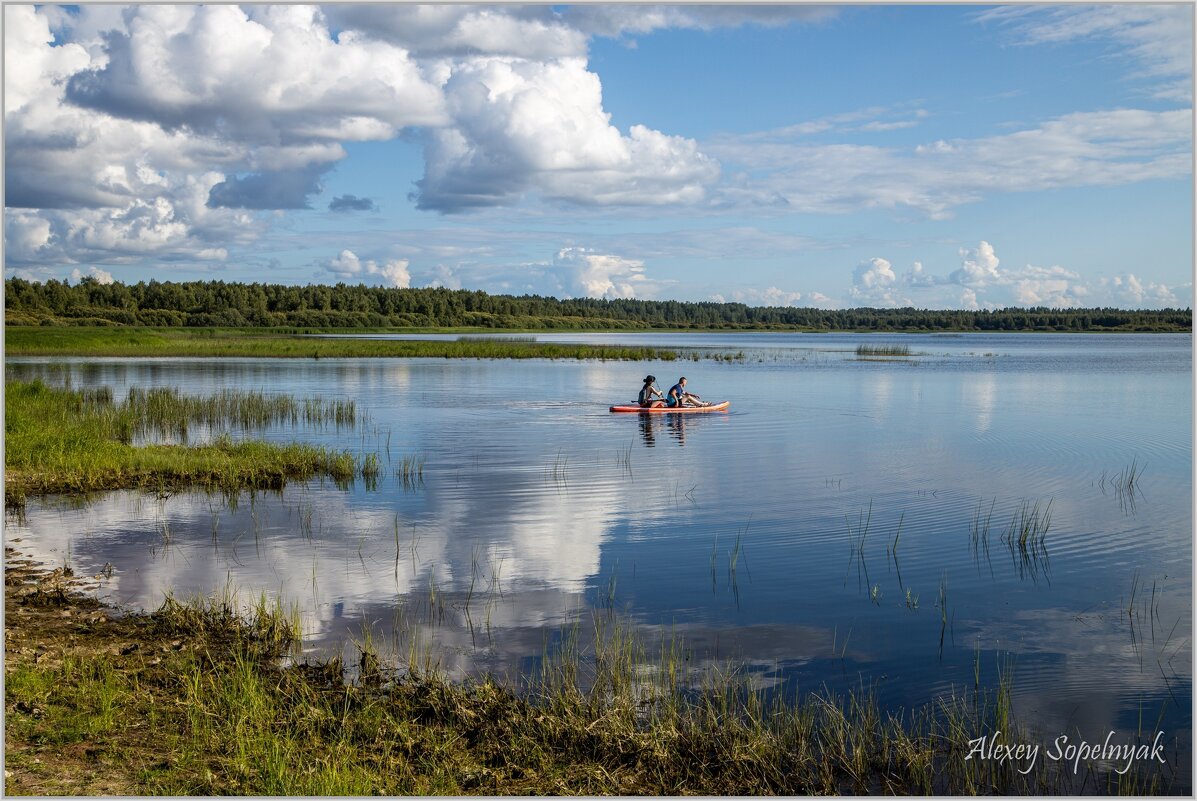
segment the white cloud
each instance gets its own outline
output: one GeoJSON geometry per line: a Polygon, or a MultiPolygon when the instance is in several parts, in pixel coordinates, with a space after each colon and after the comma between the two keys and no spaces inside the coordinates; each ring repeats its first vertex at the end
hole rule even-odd
{"type": "MultiPolygon", "coordinates": [[[[994,309],[1013,306],[1063,308],[1116,306],[1144,308],[1183,307],[1191,304],[1192,286],[1173,287],[1153,282],[1142,282],[1134,273],[1090,280],[1077,271],[1058,265],[1043,267],[1032,264],[1013,269],[1002,268],[994,247],[982,240],[976,248],[960,248],[961,266],[945,275],[932,274],[921,262],[914,262],[912,269],[898,277],[886,259],[874,258],[862,262],[856,267],[848,296],[850,303],[877,306],[915,305],[928,308],[994,309]],[[899,287],[913,296],[916,302],[898,292],[899,287]]],[[[817,305],[814,292],[807,299],[811,305],[817,305]]]]}
{"type": "Polygon", "coordinates": [[[68,264],[156,256],[166,262],[225,259],[228,246],[251,242],[266,228],[267,220],[237,208],[301,207],[319,186],[319,175],[345,154],[341,140],[392,138],[400,126],[443,122],[440,91],[426,80],[405,52],[386,43],[361,41],[347,34],[334,41],[316,10],[293,7],[256,8],[251,16],[232,6],[139,6],[117,16],[88,6],[69,14],[59,9],[5,6],[5,184],[8,213],[20,215],[17,225],[5,223],[9,266],[23,267],[37,260],[68,264]],[[78,36],[84,41],[57,41],[50,25],[63,37],[78,36]]]}
{"type": "Polygon", "coordinates": [[[808,300],[811,305],[820,308],[834,309],[839,307],[839,303],[832,298],[820,292],[815,291],[808,294],[808,300]]]}
{"type": "Polygon", "coordinates": [[[755,25],[765,27],[780,27],[799,22],[816,23],[831,19],[839,12],[830,6],[802,5],[754,5],[744,4],[704,5],[638,5],[618,3],[614,4],[580,4],[568,7],[563,16],[578,27],[592,34],[615,38],[628,34],[645,34],[663,28],[686,28],[708,30],[716,28],[755,25]]]}
{"type": "Polygon", "coordinates": [[[1046,306],[1055,308],[1078,307],[1086,305],[1085,299],[1088,294],[1088,288],[1078,281],[1081,276],[1058,266],[1043,268],[1028,265],[1012,279],[1016,302],[1021,305],[1032,306],[1046,306]]]}
{"type": "Polygon", "coordinates": [[[1149,180],[1180,179],[1192,173],[1191,110],[1157,112],[1133,109],[1068,114],[1013,133],[974,139],[938,140],[907,149],[860,145],[799,143],[791,129],[716,138],[702,147],[729,171],[743,170],[755,176],[747,186],[722,186],[716,201],[784,207],[795,212],[843,213],[873,208],[912,208],[934,219],[947,218],[955,206],[976,202],[989,195],[1073,187],[1124,185],[1149,180]]]}
{"type": "Polygon", "coordinates": [[[324,7],[330,22],[339,27],[360,31],[362,35],[394,43],[421,57],[442,58],[484,55],[514,56],[532,59],[545,59],[585,56],[587,47],[587,35],[558,18],[549,7],[527,6],[437,5],[379,4],[334,5],[324,7]]]}
{"type": "Polygon", "coordinates": [[[949,281],[971,287],[1003,282],[1004,278],[1000,273],[998,267],[1000,261],[997,257],[992,246],[987,241],[981,241],[977,248],[972,250],[961,249],[962,266],[947,276],[949,281]]]}
{"type": "Polygon", "coordinates": [[[1192,102],[1193,12],[1191,4],[1158,4],[1123,3],[1077,6],[1007,6],[980,12],[978,21],[998,23],[1012,28],[1021,44],[1036,45],[1085,40],[1107,41],[1118,57],[1133,59],[1140,64],[1139,77],[1150,79],[1157,97],[1188,103],[1192,102]]]}
{"type": "Polygon", "coordinates": [[[113,283],[114,279],[113,274],[94,266],[88,268],[88,272],[84,273],[77,268],[72,270],[70,274],[70,282],[77,284],[86,277],[90,277],[97,283],[101,285],[108,285],[113,283]]]}
{"type": "Polygon", "coordinates": [[[543,63],[511,58],[475,58],[456,65],[443,88],[452,126],[430,131],[426,145],[426,166],[417,196],[419,207],[449,212],[510,203],[529,193],[585,205],[697,203],[706,196],[706,187],[718,177],[718,164],[698,150],[696,142],[635,125],[625,137],[609,122],[610,115],[603,110],[599,76],[587,70],[584,58],[565,58],[543,63]]]}
{"type": "MultiPolygon", "coordinates": [[[[740,289],[732,291],[731,296],[734,302],[742,303],[752,306],[775,306],[779,307],[798,306],[803,297],[801,292],[784,290],[774,286],[763,289],[740,289]]],[[[721,300],[717,302],[725,302],[721,300]]]]}
{"type": "Polygon", "coordinates": [[[1117,275],[1107,281],[1102,281],[1102,286],[1110,291],[1116,302],[1136,308],[1176,308],[1191,306],[1191,285],[1188,286],[1188,300],[1182,301],[1177,293],[1181,288],[1174,289],[1162,284],[1149,281],[1145,283],[1133,273],[1117,275]]]}
{"type": "Polygon", "coordinates": [[[549,272],[558,279],[562,291],[567,295],[594,298],[642,298],[653,293],[659,285],[654,282],[650,282],[644,274],[644,262],[601,253],[578,247],[562,248],[556,255],[549,272]]]}
{"type": "Polygon", "coordinates": [[[380,264],[373,260],[362,261],[354,252],[345,249],[336,257],[327,262],[326,269],[339,280],[352,281],[361,281],[366,278],[382,279],[382,283],[390,287],[405,288],[410,286],[411,278],[408,268],[408,259],[393,259],[380,264]]]}
{"type": "Polygon", "coordinates": [[[853,273],[853,284],[850,290],[851,297],[857,302],[872,306],[885,306],[890,307],[911,305],[911,300],[896,293],[897,279],[890,262],[882,258],[874,257],[859,263],[853,273]]]}
{"type": "Polygon", "coordinates": [[[441,264],[436,266],[425,280],[424,286],[429,287],[441,287],[449,289],[457,290],[462,288],[462,284],[460,279],[452,268],[446,265],[441,264]]]}

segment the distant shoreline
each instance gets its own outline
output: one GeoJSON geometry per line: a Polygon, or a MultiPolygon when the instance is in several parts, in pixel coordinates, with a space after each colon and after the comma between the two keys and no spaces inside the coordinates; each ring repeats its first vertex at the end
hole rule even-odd
{"type": "Polygon", "coordinates": [[[372,330],[516,332],[647,330],[723,331],[750,330],[900,332],[1034,331],[1131,331],[1191,332],[1192,309],[1154,309],[1014,307],[988,310],[893,308],[828,309],[786,306],[749,306],[742,303],[493,295],[478,291],[437,288],[394,288],[339,284],[335,286],[227,283],[222,281],[102,283],[87,277],[74,285],[53,280],[41,283],[12,278],[5,280],[5,326],[104,326],[237,329],[372,330]]]}

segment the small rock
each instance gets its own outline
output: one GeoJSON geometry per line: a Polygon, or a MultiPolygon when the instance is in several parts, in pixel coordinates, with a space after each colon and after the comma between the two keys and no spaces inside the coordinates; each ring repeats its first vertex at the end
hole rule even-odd
{"type": "Polygon", "coordinates": [[[129,645],[124,647],[120,651],[120,655],[125,656],[132,654],[140,649],[140,645],[137,643],[133,643],[129,645]]]}

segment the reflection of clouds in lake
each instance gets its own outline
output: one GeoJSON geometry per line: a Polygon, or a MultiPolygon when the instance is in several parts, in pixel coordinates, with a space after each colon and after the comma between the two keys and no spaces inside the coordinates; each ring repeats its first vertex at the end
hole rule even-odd
{"type": "Polygon", "coordinates": [[[888,420],[892,411],[893,377],[890,372],[880,372],[870,377],[868,384],[868,403],[869,413],[878,421],[883,423],[888,420]]]}
{"type": "MultiPolygon", "coordinates": [[[[1167,626],[1157,622],[1153,636],[1149,620],[1140,618],[1133,633],[1124,610],[1113,606],[1096,613],[1057,608],[1016,611],[1007,618],[985,622],[957,620],[957,633],[966,628],[969,641],[975,639],[987,654],[1012,653],[1014,710],[1017,718],[1036,721],[1041,731],[1050,735],[1079,731],[1090,739],[1099,738],[1112,729],[1127,730],[1129,720],[1138,720],[1140,703],[1146,726],[1153,725],[1162,708],[1168,707],[1172,718],[1179,712],[1172,694],[1188,709],[1192,656],[1188,635],[1190,630],[1188,610],[1182,613],[1180,624],[1169,637],[1176,616],[1167,619],[1167,626]]],[[[1187,604],[1178,589],[1175,607],[1184,610],[1187,604]]]]}
{"type": "Polygon", "coordinates": [[[997,399],[997,382],[994,375],[987,373],[982,373],[971,383],[962,385],[963,395],[963,408],[972,408],[976,417],[976,432],[985,434],[990,428],[997,399]]]}
{"type": "Polygon", "coordinates": [[[461,477],[460,486],[440,494],[428,490],[407,509],[401,496],[392,509],[387,499],[316,486],[294,488],[280,495],[265,494],[228,508],[220,497],[191,492],[161,499],[137,492],[110,493],[84,508],[57,508],[31,503],[22,527],[31,550],[48,562],[63,560],[68,552],[83,570],[93,571],[111,561],[118,571],[105,591],[121,604],[154,609],[169,591],[179,596],[210,592],[228,585],[254,596],[261,590],[301,605],[306,633],[319,636],[329,631],[332,619],[368,602],[439,592],[464,592],[473,582],[480,590],[493,584],[509,593],[549,589],[574,599],[547,607],[526,606],[492,615],[491,626],[537,626],[559,619],[563,609],[576,609],[590,578],[598,573],[603,542],[622,505],[616,485],[608,482],[554,482],[534,472],[480,471],[461,477]]]}

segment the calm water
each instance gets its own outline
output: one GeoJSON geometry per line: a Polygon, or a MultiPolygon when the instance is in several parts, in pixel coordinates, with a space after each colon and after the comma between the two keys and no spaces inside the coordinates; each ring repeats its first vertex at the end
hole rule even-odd
{"type": "Polygon", "coordinates": [[[274,429],[252,435],[313,441],[381,456],[389,471],[375,488],[314,483],[229,504],[217,496],[114,493],[81,508],[58,501],[30,504],[25,521],[8,520],[7,538],[42,559],[97,574],[107,562],[116,569],[99,592],[131,607],[156,607],[168,590],[182,596],[232,586],[253,597],[263,590],[301,606],[308,649],[319,651],[371,637],[405,655],[414,646],[453,673],[526,674],[568,624],[612,607],[636,623],[647,641],[679,637],[699,667],[734,660],[767,684],[795,691],[872,687],[884,704],[921,704],[943,693],[971,691],[978,664],[983,684],[996,685],[999,670],[1013,672],[1015,713],[1045,736],[1102,741],[1108,732],[1164,729],[1181,752],[1181,786],[1190,787],[1192,643],[1192,338],[1161,335],[846,335],[645,333],[537,336],[543,340],[646,344],[731,353],[738,360],[659,363],[450,360],[7,360],[8,377],[70,374],[74,386],[174,386],[194,394],[234,388],[355,400],[368,419],[353,431],[274,429]],[[611,415],[606,406],[633,398],[646,371],[665,389],[683,372],[704,399],[732,399],[731,412],[674,419],[611,415]],[[1025,551],[1002,540],[1013,519],[1051,514],[1043,546],[1025,551]],[[853,351],[860,344],[909,344],[911,358],[862,362],[853,351]],[[423,480],[405,483],[393,473],[404,457],[424,458],[423,480]],[[1133,464],[1142,471],[1133,494],[1117,490],[1114,479],[1133,464]]]}

